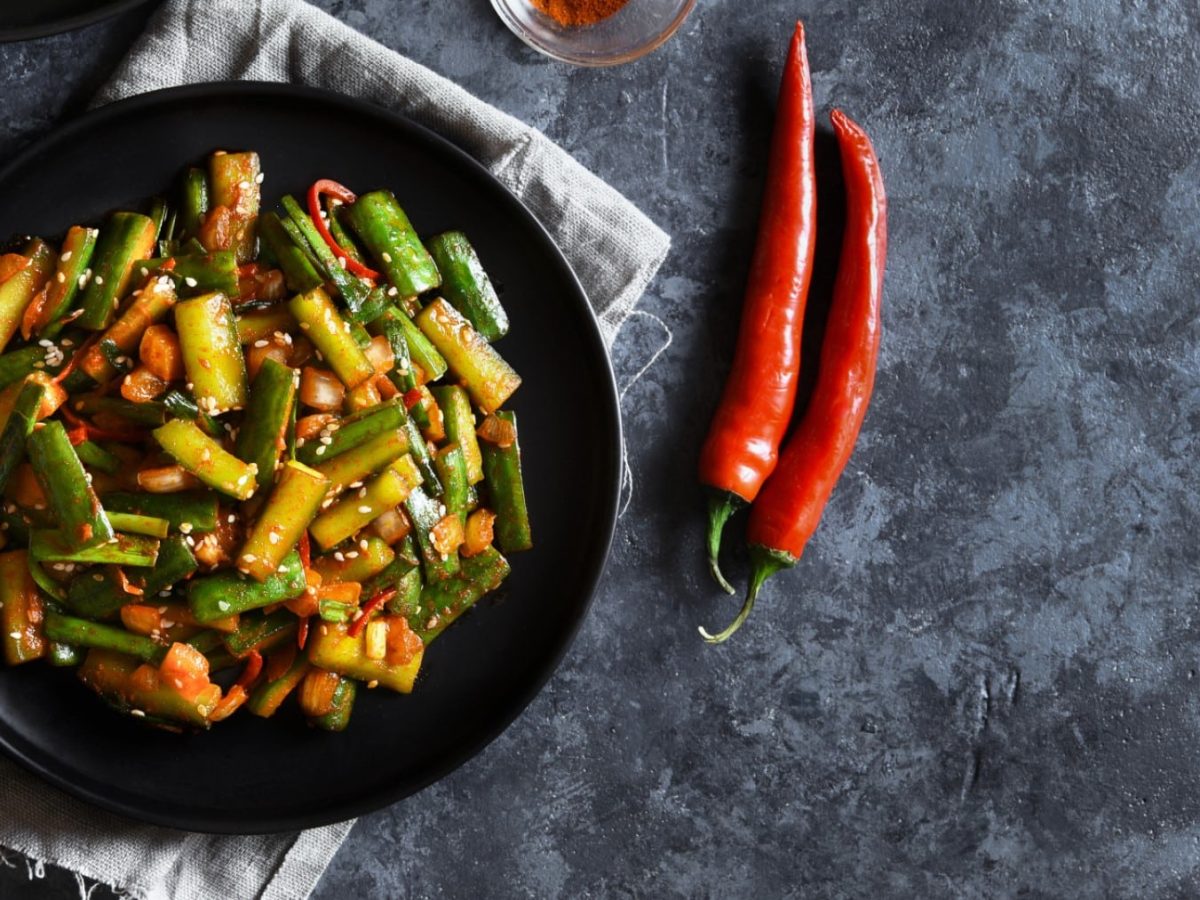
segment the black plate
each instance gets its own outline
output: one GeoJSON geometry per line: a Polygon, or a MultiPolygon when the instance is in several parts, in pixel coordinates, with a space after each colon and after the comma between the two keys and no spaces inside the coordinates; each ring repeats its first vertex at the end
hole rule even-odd
{"type": "Polygon", "coordinates": [[[145,95],[92,112],[36,144],[0,172],[0,239],[14,233],[58,234],[75,222],[99,222],[106,211],[137,203],[174,185],[181,167],[216,149],[256,149],[263,157],[266,203],[327,176],[361,190],[390,186],[423,232],[463,227],[502,290],[513,328],[499,347],[525,379],[512,404],[519,417],[536,550],[513,557],[513,574],[501,593],[480,603],[430,648],[413,695],[362,690],[348,731],[336,736],[306,728],[295,714],[264,721],[242,713],[207,732],[182,736],[159,733],[111,713],[69,673],[38,664],[0,671],[0,747],[50,781],[86,800],[144,821],[198,831],[244,833],[277,831],[331,823],[381,807],[436,781],[480,750],[521,712],[552,673],[584,616],[605,561],[613,530],[619,478],[620,421],[613,377],[593,313],[567,262],[533,216],[479,165],[453,145],[405,119],[335,95],[278,84],[197,85],[145,95]]]}
{"type": "Polygon", "coordinates": [[[62,0],[32,0],[25,2],[7,0],[0,4],[0,42],[31,39],[69,31],[87,26],[145,3],[147,0],[62,0]]]}

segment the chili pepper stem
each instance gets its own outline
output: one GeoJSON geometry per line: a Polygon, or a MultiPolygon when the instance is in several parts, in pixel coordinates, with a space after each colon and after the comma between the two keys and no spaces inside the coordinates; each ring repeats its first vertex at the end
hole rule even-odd
{"type": "Polygon", "coordinates": [[[722,643],[734,634],[746,620],[752,611],[761,588],[767,579],[780,570],[794,566],[797,559],[789,554],[753,544],[751,550],[752,574],[746,598],[740,611],[730,625],[716,634],[710,634],[703,626],[698,629],[705,641],[711,644],[722,643]]]}
{"type": "Polygon", "coordinates": [[[744,504],[744,500],[729,492],[714,492],[709,498],[709,510],[707,540],[708,563],[710,572],[715,581],[729,594],[736,594],[735,589],[724,576],[720,569],[719,556],[721,541],[724,527],[731,515],[744,504]]]}

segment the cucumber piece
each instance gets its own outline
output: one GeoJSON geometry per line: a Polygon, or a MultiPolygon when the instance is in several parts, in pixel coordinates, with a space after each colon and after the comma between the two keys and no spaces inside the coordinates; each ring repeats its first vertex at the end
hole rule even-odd
{"type": "Polygon", "coordinates": [[[54,268],[56,256],[52,248],[40,239],[34,238],[29,241],[22,254],[30,260],[30,264],[0,284],[0,349],[7,345],[19,328],[26,309],[50,278],[54,268]]]}
{"type": "Polygon", "coordinates": [[[451,231],[431,237],[425,244],[442,276],[441,294],[466,317],[480,334],[491,343],[508,333],[509,320],[492,283],[470,242],[461,231],[451,231]]]}
{"type": "Polygon", "coordinates": [[[94,251],[93,275],[86,286],[80,301],[83,311],[75,323],[79,327],[94,331],[105,330],[113,320],[119,301],[127,294],[134,274],[134,263],[152,256],[155,248],[157,229],[153,220],[141,214],[130,212],[116,212],[111,215],[102,229],[94,251]]]}
{"type": "Polygon", "coordinates": [[[435,262],[421,242],[404,211],[390,191],[380,190],[361,195],[355,203],[346,208],[346,218],[401,297],[414,297],[439,286],[441,277],[435,262]]]}

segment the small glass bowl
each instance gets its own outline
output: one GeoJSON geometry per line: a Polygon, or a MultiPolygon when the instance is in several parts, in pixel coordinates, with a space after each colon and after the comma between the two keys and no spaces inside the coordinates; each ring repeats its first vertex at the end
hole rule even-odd
{"type": "Polygon", "coordinates": [[[598,67],[615,65],[635,60],[651,52],[667,40],[680,26],[694,7],[696,0],[631,0],[611,17],[587,26],[563,26],[533,6],[530,0],[491,0],[493,7],[510,30],[533,48],[552,58],[577,65],[598,67]]]}

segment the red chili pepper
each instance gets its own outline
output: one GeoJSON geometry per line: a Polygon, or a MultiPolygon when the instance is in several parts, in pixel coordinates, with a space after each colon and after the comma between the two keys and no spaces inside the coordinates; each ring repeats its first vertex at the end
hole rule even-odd
{"type": "Polygon", "coordinates": [[[416,387],[405,392],[403,396],[403,400],[406,410],[410,411],[422,402],[423,398],[422,392],[416,387]]]}
{"type": "Polygon", "coordinates": [[[355,203],[357,197],[352,191],[339,183],[328,179],[322,179],[315,182],[310,188],[307,197],[309,212],[315,226],[323,239],[339,259],[345,261],[345,268],[354,275],[378,281],[382,277],[380,273],[361,264],[351,257],[336,241],[321,214],[320,197],[326,195],[347,204],[355,203]]]}
{"type": "Polygon", "coordinates": [[[167,272],[175,271],[176,265],[176,260],[173,256],[164,261],[160,268],[160,271],[167,272]]]}
{"type": "Polygon", "coordinates": [[[69,440],[72,446],[76,446],[88,440],[87,428],[83,426],[75,426],[67,431],[69,440]]]}
{"type": "Polygon", "coordinates": [[[307,570],[311,568],[311,547],[308,532],[304,531],[299,540],[297,546],[298,554],[301,560],[303,568],[307,570]]]}
{"type": "Polygon", "coordinates": [[[816,197],[812,92],[802,24],[797,22],[782,80],[757,241],[746,291],[739,334],[732,368],[700,456],[699,480],[715,490],[710,500],[707,544],[710,572],[729,593],[734,591],[720,571],[718,559],[723,528],[730,515],[742,505],[752,502],[777,463],[778,451],[792,415],[800,367],[801,331],[811,278],[816,234],[816,197]]]}
{"type": "Polygon", "coordinates": [[[396,588],[388,588],[374,595],[362,608],[360,616],[352,621],[347,630],[348,636],[357,636],[366,625],[367,619],[398,593],[396,588]]]}
{"type": "Polygon", "coordinates": [[[241,674],[236,681],[235,684],[247,689],[255,680],[261,672],[263,667],[263,658],[259,651],[254,650],[250,652],[246,665],[241,674]]]}
{"type": "Polygon", "coordinates": [[[299,649],[304,650],[309,632],[310,618],[308,615],[299,620],[297,635],[297,645],[299,649]]]}
{"type": "Polygon", "coordinates": [[[881,333],[881,298],[887,246],[886,197],[879,165],[870,140],[860,126],[836,109],[831,115],[840,150],[846,185],[847,219],[831,310],[822,346],[819,371],[814,391],[800,424],[783,449],[778,466],[752,507],[747,533],[753,570],[746,601],[733,623],[716,636],[701,632],[710,643],[724,641],[745,621],[765,580],[777,571],[795,565],[815,530],[835,485],[850,458],[871,398],[881,333]]]}

